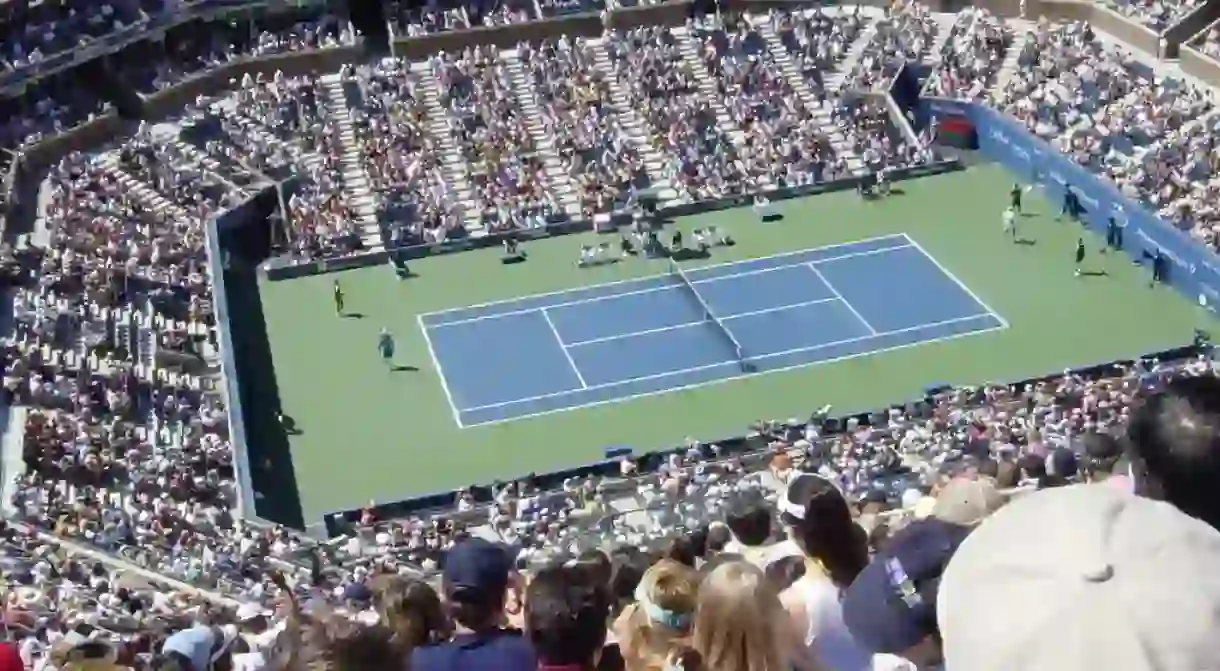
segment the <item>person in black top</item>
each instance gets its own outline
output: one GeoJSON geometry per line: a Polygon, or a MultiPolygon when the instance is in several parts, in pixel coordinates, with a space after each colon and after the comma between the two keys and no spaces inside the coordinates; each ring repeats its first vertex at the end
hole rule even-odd
{"type": "Polygon", "coordinates": [[[681,230],[675,230],[672,236],[672,242],[671,247],[672,251],[678,251],[682,249],[683,245],[683,238],[681,230]]]}
{"type": "Polygon", "coordinates": [[[518,255],[518,241],[512,237],[507,237],[504,241],[504,247],[506,256],[513,257],[518,255]]]}
{"type": "Polygon", "coordinates": [[[622,236],[620,240],[620,250],[624,256],[632,254],[633,249],[632,244],[628,236],[622,236]]]}
{"type": "Polygon", "coordinates": [[[1022,197],[1023,189],[1019,183],[1014,183],[1010,193],[1010,204],[1012,209],[1017,213],[1021,213],[1022,209],[1022,197]]]}
{"type": "Polygon", "coordinates": [[[1078,278],[1082,273],[1082,264],[1086,255],[1085,245],[1082,236],[1078,241],[1076,248],[1075,257],[1076,267],[1075,274],[1078,278]]]}
{"type": "Polygon", "coordinates": [[[1065,217],[1076,220],[1078,212],[1078,205],[1076,196],[1070,185],[1065,184],[1063,201],[1061,209],[1060,218],[1065,217]]]}
{"type": "Polygon", "coordinates": [[[872,195],[873,191],[873,175],[869,173],[860,177],[857,183],[857,190],[859,195],[863,198],[872,195]]]}
{"type": "Polygon", "coordinates": [[[333,281],[333,297],[336,314],[340,316],[344,313],[344,293],[338,280],[333,281]]]}
{"type": "Polygon", "coordinates": [[[1163,251],[1158,248],[1155,253],[1152,266],[1152,284],[1165,281],[1168,267],[1167,264],[1167,259],[1163,251]]]}

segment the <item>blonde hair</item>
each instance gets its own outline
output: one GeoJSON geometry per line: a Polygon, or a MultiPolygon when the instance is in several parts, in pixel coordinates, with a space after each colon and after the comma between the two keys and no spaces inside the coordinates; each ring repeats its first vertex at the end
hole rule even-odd
{"type": "Polygon", "coordinates": [[[616,622],[614,628],[626,668],[630,671],[659,671],[665,668],[667,658],[678,648],[688,648],[690,625],[697,605],[698,575],[696,571],[677,561],[662,559],[647,570],[636,590],[642,600],[628,606],[616,622]]]}
{"type": "Polygon", "coordinates": [[[790,671],[787,647],[790,638],[786,629],[789,623],[775,589],[759,568],[745,561],[732,561],[719,566],[708,575],[701,584],[691,640],[692,646],[701,658],[703,668],[719,671],[790,671]]]}
{"type": "Polygon", "coordinates": [[[431,586],[420,580],[394,576],[383,576],[374,582],[374,603],[382,624],[390,629],[395,645],[401,649],[402,654],[407,655],[416,647],[445,640],[451,632],[444,615],[444,611],[439,596],[431,586]]]}

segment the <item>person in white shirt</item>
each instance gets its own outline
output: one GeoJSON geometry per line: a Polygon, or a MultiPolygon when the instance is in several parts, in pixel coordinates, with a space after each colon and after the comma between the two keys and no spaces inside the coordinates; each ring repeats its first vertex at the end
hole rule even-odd
{"type": "Polygon", "coordinates": [[[844,623],[841,601],[842,594],[869,562],[867,534],[853,520],[846,500],[837,485],[824,477],[811,473],[802,473],[794,478],[777,502],[782,522],[788,529],[790,537],[801,550],[805,558],[805,573],[781,594],[781,599],[797,631],[801,633],[810,656],[823,666],[838,671],[913,671],[914,666],[905,660],[889,655],[875,655],[857,642],[844,623]]]}
{"type": "Polygon", "coordinates": [[[1005,233],[1010,235],[1015,243],[1018,239],[1018,236],[1016,222],[1016,213],[1013,207],[1009,206],[1003,213],[1003,226],[1005,233]]]}

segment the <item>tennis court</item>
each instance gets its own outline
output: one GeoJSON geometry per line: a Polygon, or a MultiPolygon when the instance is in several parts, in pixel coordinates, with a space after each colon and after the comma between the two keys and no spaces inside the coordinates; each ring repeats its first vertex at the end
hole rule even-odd
{"type": "Polygon", "coordinates": [[[733,262],[682,269],[674,265],[666,274],[423,314],[417,318],[440,374],[456,423],[461,427],[490,424],[713,384],[737,378],[814,365],[1006,328],[1008,323],[905,233],[733,262]]]}

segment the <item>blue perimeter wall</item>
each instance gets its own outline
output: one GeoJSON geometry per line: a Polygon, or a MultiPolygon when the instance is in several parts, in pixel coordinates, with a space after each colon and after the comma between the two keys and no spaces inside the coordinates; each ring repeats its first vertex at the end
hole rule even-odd
{"type": "Polygon", "coordinates": [[[1078,165],[1029,132],[1019,123],[984,105],[951,99],[926,97],[919,100],[917,124],[924,128],[930,120],[966,119],[974,126],[980,151],[1006,168],[1021,182],[1039,185],[1053,204],[1063,203],[1065,189],[1072,188],[1082,208],[1081,221],[1104,234],[1111,216],[1122,225],[1125,221],[1124,248],[1138,262],[1143,262],[1159,249],[1171,264],[1167,273],[1169,283],[1191,300],[1216,313],[1220,305],[1220,258],[1209,248],[1155,215],[1146,206],[1123,195],[1113,183],[1078,165]]]}

